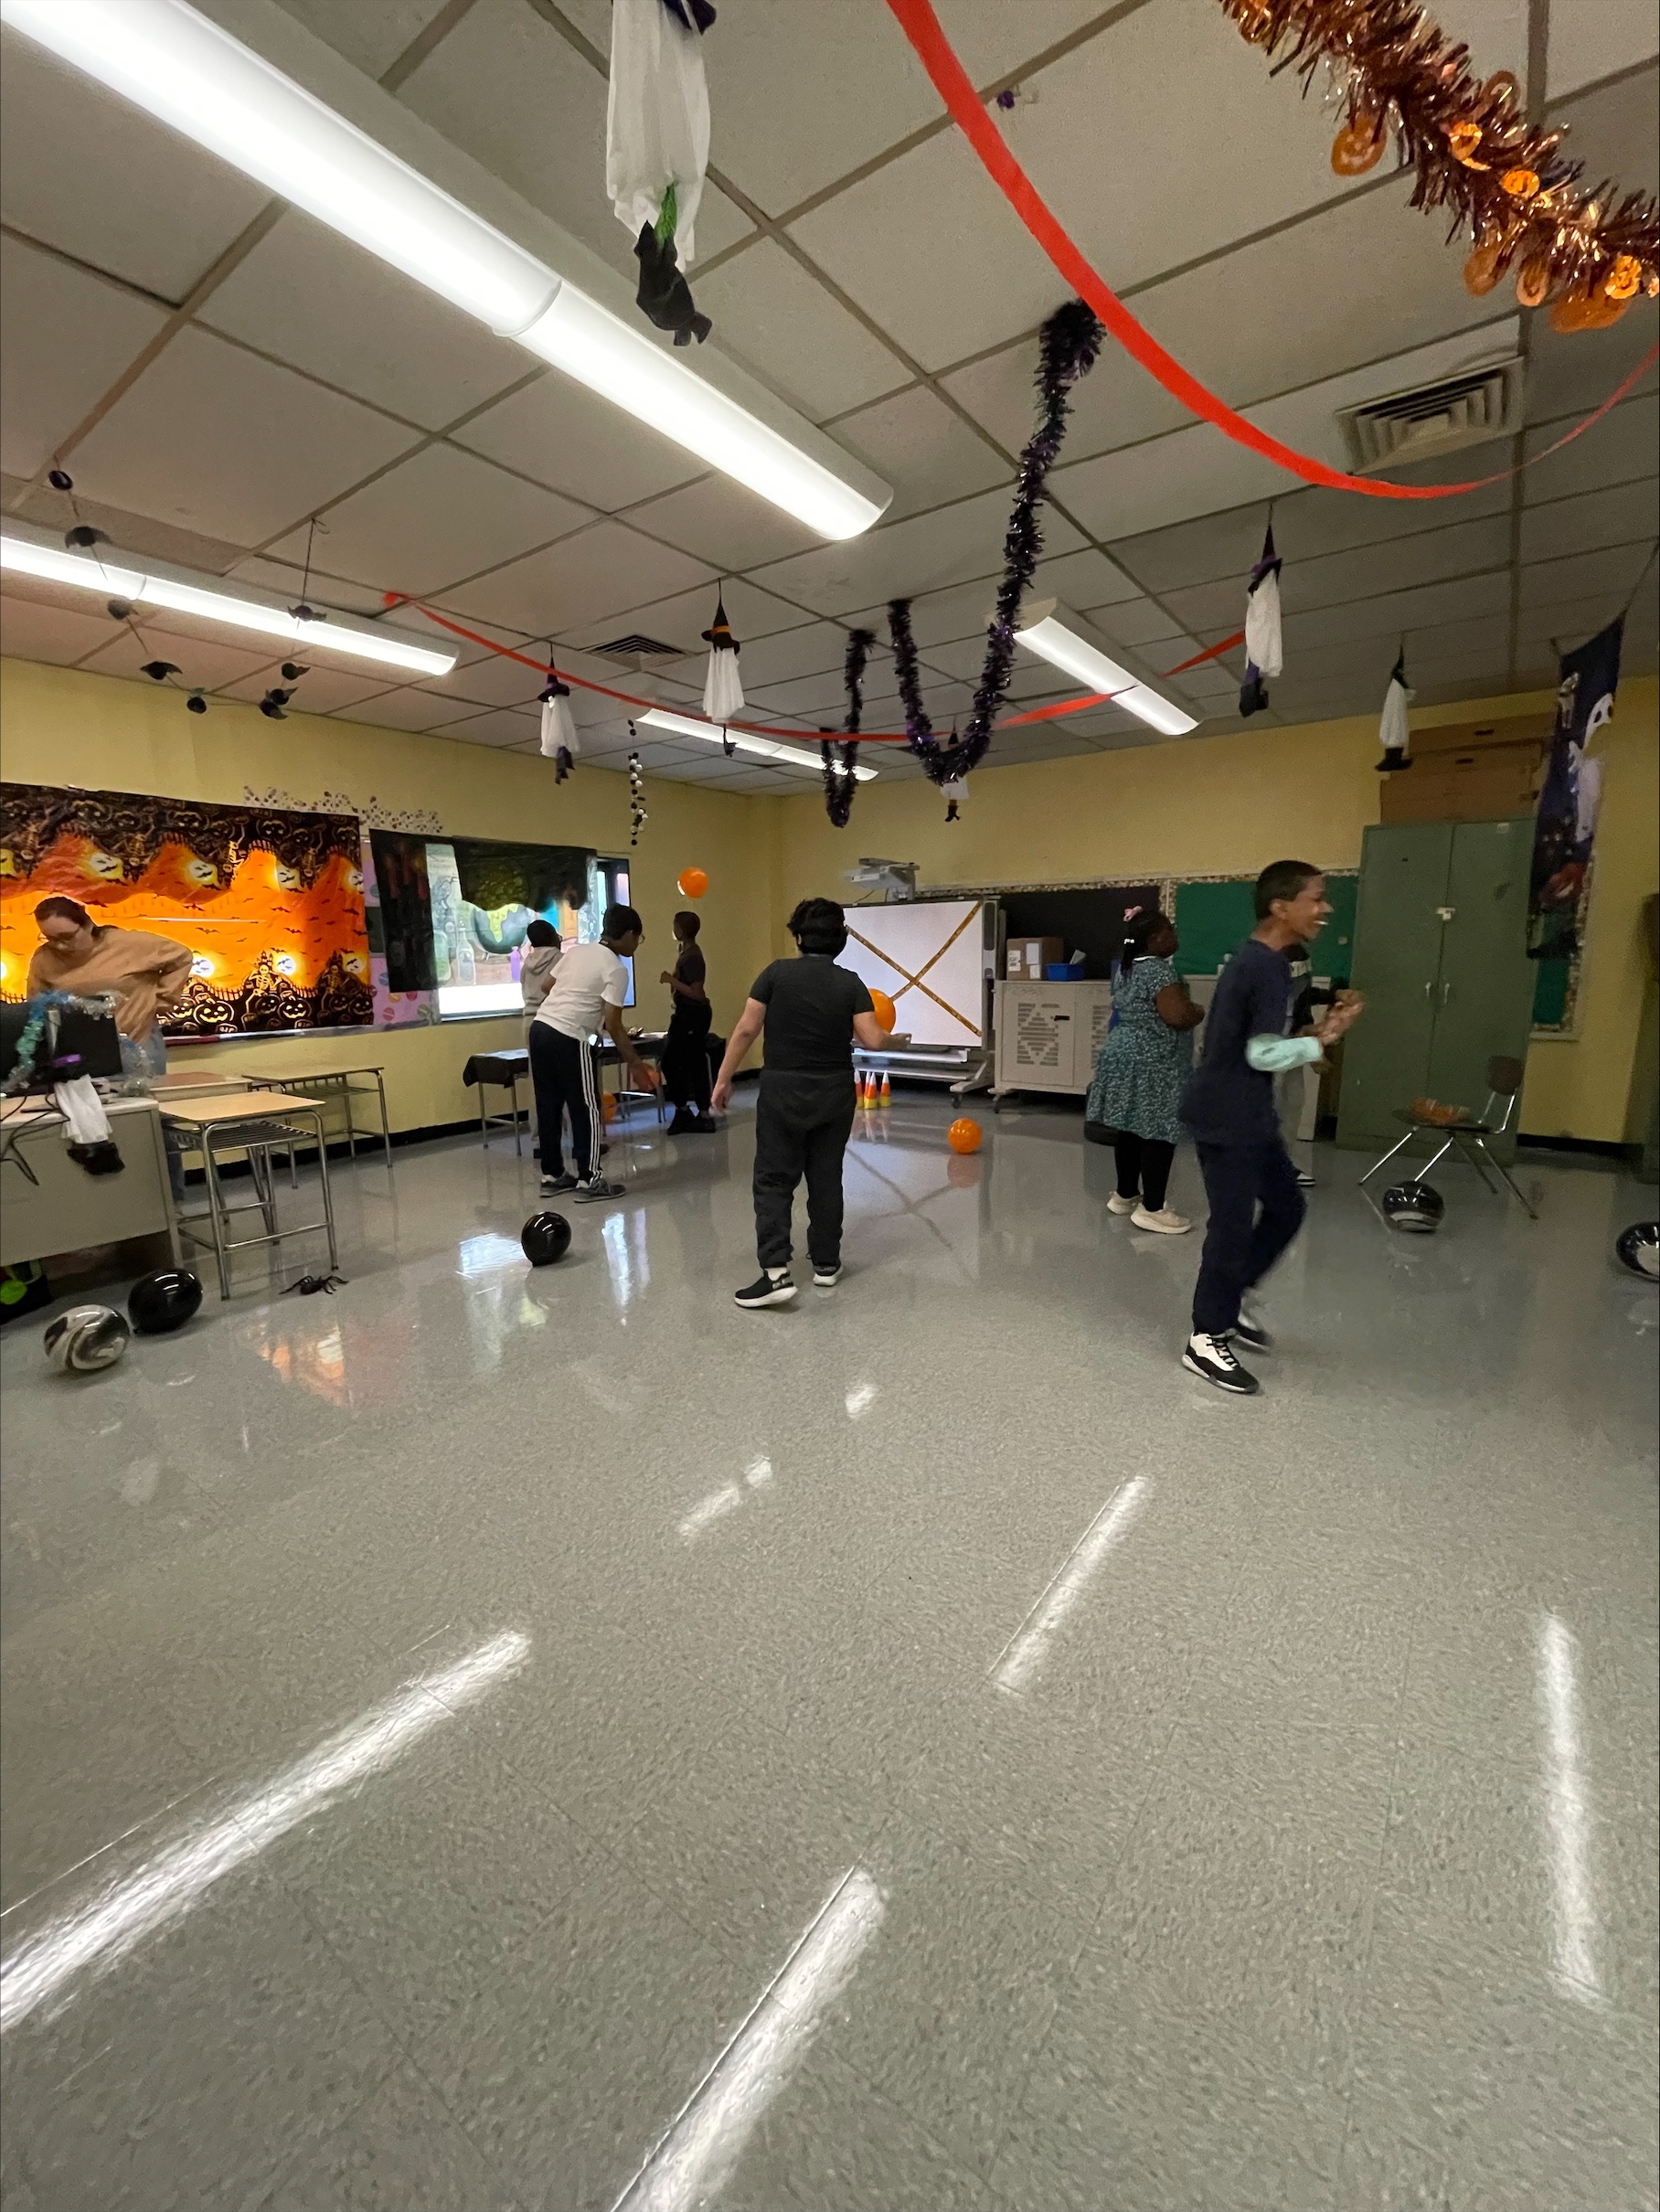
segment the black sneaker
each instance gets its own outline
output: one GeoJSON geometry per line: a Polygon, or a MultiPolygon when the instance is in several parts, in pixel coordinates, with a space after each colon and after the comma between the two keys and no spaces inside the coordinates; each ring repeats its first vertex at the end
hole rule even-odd
{"type": "Polygon", "coordinates": [[[705,1133],[713,1133],[713,1125],[708,1117],[684,1111],[676,1111],[667,1127],[666,1134],[676,1137],[705,1133]]]}
{"type": "Polygon", "coordinates": [[[607,1181],[601,1176],[596,1176],[591,1180],[576,1185],[574,1197],[576,1203],[590,1203],[612,1201],[627,1196],[624,1184],[607,1181]]]}
{"type": "Polygon", "coordinates": [[[1182,1364],[1186,1370],[1230,1394],[1253,1395],[1261,1388],[1256,1377],[1240,1365],[1226,1338],[1195,1333],[1189,1339],[1183,1353],[1182,1364]]]}
{"type": "Polygon", "coordinates": [[[815,1265],[814,1269],[813,1281],[815,1287],[827,1290],[835,1288],[838,1284],[842,1270],[838,1263],[832,1267],[823,1269],[815,1265]]]}
{"type": "Polygon", "coordinates": [[[1230,1336],[1254,1352],[1265,1354],[1273,1351],[1274,1338],[1251,1309],[1242,1305],[1230,1336]]]}
{"type": "Polygon", "coordinates": [[[562,1193],[574,1191],[578,1186],[578,1179],[574,1174],[569,1171],[564,1171],[558,1175],[543,1175],[540,1179],[540,1188],[545,1193],[562,1193]]]}
{"type": "Polygon", "coordinates": [[[793,1302],[796,1295],[796,1287],[787,1271],[777,1277],[764,1271],[755,1282],[735,1293],[735,1303],[746,1309],[758,1309],[786,1304],[793,1302]]]}

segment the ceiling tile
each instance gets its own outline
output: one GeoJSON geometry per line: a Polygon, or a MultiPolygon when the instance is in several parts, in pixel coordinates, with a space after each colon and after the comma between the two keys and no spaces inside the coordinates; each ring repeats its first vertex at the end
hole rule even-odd
{"type": "Polygon", "coordinates": [[[1506,612],[1510,602],[1510,576],[1503,570],[1380,595],[1375,599],[1285,616],[1282,627],[1288,665],[1306,640],[1321,643],[1399,634],[1418,626],[1506,612]]]}
{"type": "Polygon", "coordinates": [[[696,303],[716,324],[716,343],[814,420],[835,415],[910,381],[911,372],[882,339],[869,331],[793,255],[772,239],[761,239],[708,275],[697,279],[696,303]]]}
{"type": "Polygon", "coordinates": [[[107,643],[112,627],[108,618],[17,597],[8,593],[0,600],[0,654],[26,660],[69,665],[107,643]]]}
{"type": "Polygon", "coordinates": [[[1534,562],[1522,568],[1520,599],[1523,609],[1546,608],[1584,598],[1606,598],[1605,622],[1613,620],[1634,588],[1650,556],[1651,545],[1632,545],[1534,562]]]}
{"type": "MultiPolygon", "coordinates": [[[[1130,649],[1163,641],[1173,643],[1180,638],[1179,625],[1168,611],[1151,599],[1138,599],[1099,609],[1091,617],[1091,624],[1114,643],[1130,649]]],[[[1189,651],[1197,649],[1186,640],[1189,651]]]]}
{"type": "Polygon", "coordinates": [[[8,237],[0,239],[0,291],[5,302],[0,322],[0,380],[5,396],[0,420],[0,466],[20,477],[33,476],[166,321],[163,310],[8,237]]]}
{"type": "Polygon", "coordinates": [[[542,551],[510,563],[472,581],[445,599],[463,616],[474,612],[541,634],[568,635],[584,626],[712,579],[715,570],[674,548],[664,547],[615,521],[601,521],[542,551]]]}
{"type": "MultiPolygon", "coordinates": [[[[1556,424],[1550,437],[1559,437],[1603,403],[1637,369],[1654,342],[1654,321],[1639,303],[1611,328],[1564,335],[1551,331],[1548,321],[1534,318],[1527,399],[1529,422],[1556,424]]],[[[1653,392],[1660,383],[1660,365],[1651,365],[1633,386],[1633,392],[1653,392]]]]}
{"type": "MultiPolygon", "coordinates": [[[[418,452],[348,498],[324,510],[317,544],[331,570],[380,588],[427,594],[581,528],[593,517],[588,509],[449,445],[439,442],[418,452]]],[[[271,546],[271,552],[292,560],[303,555],[307,532],[303,527],[271,546]]]]}
{"type": "MultiPolygon", "coordinates": [[[[173,680],[183,693],[197,687],[214,689],[273,665],[270,648],[250,650],[242,646],[184,637],[157,628],[140,618],[140,636],[123,625],[84,665],[97,673],[137,679],[144,664],[154,661],[175,662],[180,673],[173,680]]],[[[186,711],[182,696],[178,708],[181,718],[186,711]]]]}
{"type": "Polygon", "coordinates": [[[539,744],[540,713],[512,712],[505,709],[494,709],[482,714],[472,714],[444,725],[443,734],[448,738],[498,745],[539,744]]]}
{"type": "Polygon", "coordinates": [[[1656,45],[1655,12],[1646,0],[1552,0],[1549,16],[1548,85],[1551,99],[1654,56],[1656,45]]]}
{"type": "Polygon", "coordinates": [[[611,513],[705,474],[705,463],[633,418],[556,371],[495,405],[455,431],[452,440],[536,481],[611,513]]]}
{"type": "MultiPolygon", "coordinates": [[[[1656,112],[1656,18],[1649,10],[1644,58],[1646,65],[1622,78],[1552,105],[1549,120],[1554,127],[1566,127],[1570,133],[1568,151],[1585,165],[1587,182],[1612,176],[1621,193],[1643,191],[1652,196],[1660,191],[1660,118],[1656,112]]],[[[1616,5],[1598,12],[1616,16],[1616,5]]]]}
{"type": "MultiPolygon", "coordinates": [[[[1138,441],[1191,423],[1191,411],[1169,395],[1121,346],[1107,344],[1089,373],[1072,388],[1070,414],[1062,450],[1069,461],[1085,458],[1112,447],[1138,441]]],[[[952,396],[1011,452],[1019,453],[1038,424],[1035,384],[1038,357],[1038,337],[1032,332],[1015,344],[945,376],[942,380],[952,396]]]]}
{"type": "Polygon", "coordinates": [[[0,38],[0,212],[18,229],[176,304],[270,200],[264,190],[8,28],[0,38]]]}
{"type": "Polygon", "coordinates": [[[876,322],[924,367],[943,367],[1036,325],[1068,296],[1066,287],[955,131],[936,137],[853,186],[791,228],[798,243],[876,322]]]}
{"type": "MultiPolygon", "coordinates": [[[[329,573],[320,563],[313,565],[308,575],[303,562],[257,556],[237,562],[224,571],[227,581],[244,581],[278,593],[292,601],[303,599],[323,610],[334,609],[366,615],[379,615],[386,611],[382,589],[359,584],[329,573]]],[[[447,649],[459,643],[434,632],[431,641],[436,648],[447,649]]],[[[424,628],[418,616],[408,617],[411,629],[424,628]]]]}
{"type": "MultiPolygon", "coordinates": [[[[1565,494],[1599,489],[1655,474],[1660,467],[1660,396],[1651,394],[1629,399],[1562,450],[1531,462],[1522,481],[1525,498],[1531,507],[1558,499],[1565,494]]],[[[1553,424],[1527,433],[1527,449],[1529,455],[1540,454],[1561,435],[1561,425],[1553,424]]]]}
{"type": "MultiPolygon", "coordinates": [[[[991,492],[927,514],[875,528],[860,537],[827,546],[760,570],[758,580],[826,612],[901,594],[915,595],[973,577],[995,575],[1002,567],[1002,544],[1007,523],[1008,499],[1005,492],[991,492]]],[[[1053,514],[1046,519],[1045,538],[1056,552],[1070,551],[1081,542],[1080,532],[1053,514]]]]}
{"type": "Polygon", "coordinates": [[[374,404],[433,430],[483,404],[538,367],[521,348],[495,336],[400,272],[298,211],[291,210],[207,301],[198,319],[374,404]]]}
{"type": "Polygon", "coordinates": [[[412,441],[409,429],[207,333],[185,328],[77,449],[76,479],[88,495],[256,547],[389,461],[412,441]]]}
{"type": "MultiPolygon", "coordinates": [[[[387,672],[372,675],[355,675],[335,668],[311,664],[306,676],[295,684],[293,711],[322,715],[358,708],[365,703],[394,687],[387,682],[387,672]]],[[[268,668],[222,686],[224,697],[256,703],[271,684],[283,681],[268,668]]]]}
{"type": "MultiPolygon", "coordinates": [[[[628,629],[686,648],[687,662],[669,667],[665,673],[702,688],[708,648],[700,639],[714,611],[714,600],[706,585],[631,609],[628,629]]],[[[732,631],[747,653],[755,641],[811,623],[814,618],[804,611],[744,580],[728,578],[721,586],[732,631]]],[[[573,626],[562,642],[579,649],[604,642],[615,633],[615,626],[609,620],[573,626]]],[[[741,662],[747,675],[751,658],[741,662]]]]}
{"type": "Polygon", "coordinates": [[[1527,511],[1522,520],[1521,558],[1525,563],[1633,543],[1653,544],[1660,519],[1660,501],[1655,476],[1636,482],[1588,493],[1527,511]]]}
{"type": "MultiPolygon", "coordinates": [[[[632,237],[617,220],[605,190],[607,87],[604,78],[524,0],[480,0],[400,89],[399,97],[405,104],[632,280],[638,276],[632,237]]],[[[753,227],[712,184],[706,185],[695,230],[697,255],[704,259],[749,234],[753,227]]]]}
{"type": "Polygon", "coordinates": [[[889,521],[999,484],[1013,484],[1013,472],[1006,462],[947,405],[924,387],[915,387],[839,420],[833,429],[835,440],[895,487],[895,497],[884,518],[889,521]]]}
{"type": "Polygon", "coordinates": [[[822,537],[728,477],[712,476],[629,509],[628,520],[638,528],[728,571],[748,569],[822,544],[822,537]]]}
{"type": "Polygon", "coordinates": [[[413,732],[441,729],[450,723],[474,714],[477,709],[463,699],[443,697],[435,690],[407,686],[391,690],[350,705],[343,710],[340,718],[413,732]]]}
{"type": "Polygon", "coordinates": [[[447,0],[353,0],[345,7],[336,0],[278,0],[282,8],[358,68],[378,79],[437,15],[447,0]]]}

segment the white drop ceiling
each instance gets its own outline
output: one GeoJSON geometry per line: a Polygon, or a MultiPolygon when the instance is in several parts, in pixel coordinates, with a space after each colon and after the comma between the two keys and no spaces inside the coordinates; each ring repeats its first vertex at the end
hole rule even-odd
{"type": "MultiPolygon", "coordinates": [[[[881,0],[724,0],[706,45],[714,136],[692,285],[722,347],[896,487],[889,516],[866,537],[831,546],[8,33],[0,72],[0,278],[5,282],[2,496],[7,512],[57,528],[77,518],[45,473],[68,467],[79,512],[124,548],[297,594],[310,546],[312,599],[373,614],[386,589],[417,593],[474,631],[672,707],[696,704],[716,590],[723,586],[753,716],[802,733],[840,721],[846,631],[912,595],[929,707],[943,727],[969,711],[1019,448],[1030,431],[1037,326],[1065,290],[945,119],[881,0]],[[631,632],[679,648],[643,680],[591,650],[631,632]]],[[[1502,291],[1478,301],[1461,283],[1462,255],[1389,172],[1346,183],[1329,170],[1332,116],[1243,43],[1211,0],[942,0],[941,16],[979,85],[1015,91],[1001,125],[1042,191],[1155,334],[1227,399],[1291,442],[1341,463],[1335,409],[1522,346],[1527,356],[1526,434],[1400,473],[1435,482],[1488,474],[1547,445],[1605,397],[1655,340],[1654,304],[1641,301],[1613,330],[1559,339],[1502,291]]],[[[1194,420],[1111,343],[1078,396],[1034,590],[1075,609],[1150,679],[1236,628],[1271,501],[1283,569],[1287,667],[1256,728],[1375,711],[1402,636],[1421,701],[1455,701],[1551,681],[1558,648],[1598,629],[1631,597],[1626,669],[1655,667],[1656,376],[1571,447],[1493,489],[1428,505],[1307,489],[1194,420]]],[[[282,0],[289,12],[460,148],[622,271],[633,264],[603,192],[606,0],[282,0]]],[[[1635,0],[1447,0],[1439,17],[1489,71],[1544,55],[1543,104],[1592,175],[1656,188],[1656,18],[1635,0]]],[[[5,580],[4,650],[132,678],[152,654],[228,698],[258,698],[282,656],[176,616],[144,620],[144,649],[82,594],[5,580]]],[[[296,698],[306,709],[498,749],[536,750],[537,674],[464,643],[449,678],[411,686],[318,662],[296,698]]],[[[811,789],[806,776],[672,736],[639,746],[646,770],[741,792],[811,789]]],[[[997,737],[994,764],[1168,741],[1108,707],[997,737]]],[[[1164,683],[1213,732],[1237,728],[1238,654],[1164,683]]],[[[613,701],[578,692],[585,759],[620,767],[631,737],[613,701]]],[[[868,668],[867,722],[898,726],[892,664],[882,645],[868,668]]],[[[1013,694],[1023,707],[1074,691],[1052,668],[1022,659],[1013,694]]],[[[870,749],[883,778],[920,773],[897,748],[870,749]]]]}

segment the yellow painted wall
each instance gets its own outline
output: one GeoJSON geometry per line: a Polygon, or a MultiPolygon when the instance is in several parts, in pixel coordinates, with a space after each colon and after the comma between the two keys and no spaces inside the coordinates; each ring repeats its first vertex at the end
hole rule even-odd
{"type": "MultiPolygon", "coordinates": [[[[919,862],[921,883],[967,885],[1255,872],[1271,859],[1292,855],[1335,867],[1359,865],[1364,828],[1378,818],[1378,722],[1369,717],[976,771],[959,824],[947,825],[937,792],[923,780],[862,786],[846,832],[833,830],[816,797],[779,801],[782,910],[802,896],[844,896],[843,872],[865,852],[919,862]]],[[[1640,904],[1656,887],[1656,762],[1660,753],[1660,690],[1652,677],[1623,686],[1614,718],[1591,749],[1608,761],[1577,1040],[1535,1043],[1529,1054],[1521,1126],[1534,1133],[1622,1142],[1642,990],[1640,904]]],[[[1416,728],[1554,709],[1549,693],[1424,709],[1412,717],[1416,728]]]]}
{"type": "MultiPolygon", "coordinates": [[[[630,854],[627,777],[588,766],[556,786],[550,762],[463,743],[292,712],[278,725],[242,704],[215,701],[205,718],[188,715],[176,691],[10,659],[0,665],[0,774],[12,780],[145,792],[228,804],[270,796],[277,803],[317,807],[334,793],[347,809],[431,810],[448,834],[580,844],[632,861],[632,894],[648,931],[637,966],[641,1025],[666,1024],[670,994],[654,978],[673,962],[670,917],[682,903],[674,878],[687,865],[706,868],[711,887],[699,907],[717,1029],[729,1029],[755,973],[771,957],[773,800],[706,792],[682,782],[651,779],[645,796],[650,816],[637,850],[630,854]]],[[[460,1069],[469,1054],[521,1043],[524,1025],[517,1016],[408,1029],[174,1048],[171,1066],[261,1069],[384,1061],[392,1123],[402,1130],[456,1122],[477,1112],[478,1093],[461,1085],[460,1069]]]]}

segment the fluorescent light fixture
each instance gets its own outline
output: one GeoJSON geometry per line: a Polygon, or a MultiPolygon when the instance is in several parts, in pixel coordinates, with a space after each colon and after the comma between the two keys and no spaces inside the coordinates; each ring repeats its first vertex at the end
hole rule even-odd
{"type": "MultiPolygon", "coordinates": [[[[649,727],[720,743],[723,738],[736,750],[782,765],[805,769],[816,774],[822,771],[822,762],[818,757],[778,741],[654,707],[636,718],[636,727],[649,727]]],[[[874,780],[877,771],[867,767],[856,766],[851,772],[857,781],[874,780]]],[[[845,773],[838,762],[835,772],[845,773]]]]}
{"type": "Polygon", "coordinates": [[[715,387],[648,336],[585,297],[555,271],[183,0],[0,0],[0,19],[353,241],[627,410],[832,540],[868,529],[892,493],[843,455],[845,477],[715,387]]]}
{"type": "Polygon", "coordinates": [[[1017,631],[1017,642],[1068,675],[1087,685],[1093,692],[1112,694],[1112,701],[1168,736],[1182,735],[1197,727],[1197,719],[1155,691],[1059,619],[1053,601],[1034,605],[1017,631]]]}
{"type": "Polygon", "coordinates": [[[411,1681],[260,1787],[229,1803],[217,1816],[189,1828],[128,1874],[103,1885],[22,1940],[0,1965],[0,2031],[13,2028],[43,2005],[55,2002],[82,1973],[106,1973],[144,1941],[177,1922],[210,1887],[294,1828],[390,1766],[400,1754],[521,1665],[531,1648],[525,1634],[506,1630],[444,1668],[411,1681]]]}
{"type": "Polygon", "coordinates": [[[789,1959],[618,2199],[612,2212],[691,2212],[716,2200],[735,2170],[753,2130],[808,2052],[827,2009],[846,1983],[885,1913],[885,1898],[869,1872],[857,1866],[850,1869],[799,1941],[789,1959]]]}
{"type": "Polygon", "coordinates": [[[1005,1650],[991,1676],[998,1690],[1012,1694],[1022,1690],[1039,1668],[1057,1632],[1111,1551],[1115,1547],[1143,1501],[1148,1486],[1146,1477],[1136,1476],[1123,1485],[1102,1508],[1005,1650]]]}
{"type": "Polygon", "coordinates": [[[393,630],[355,624],[331,611],[327,622],[297,620],[281,602],[245,598],[206,578],[192,579],[188,572],[148,565],[142,570],[130,566],[131,555],[105,558],[69,550],[16,524],[0,537],[0,569],[94,592],[102,599],[118,598],[303,645],[308,653],[329,652],[431,676],[443,676],[455,665],[455,655],[417,643],[393,630]]]}

